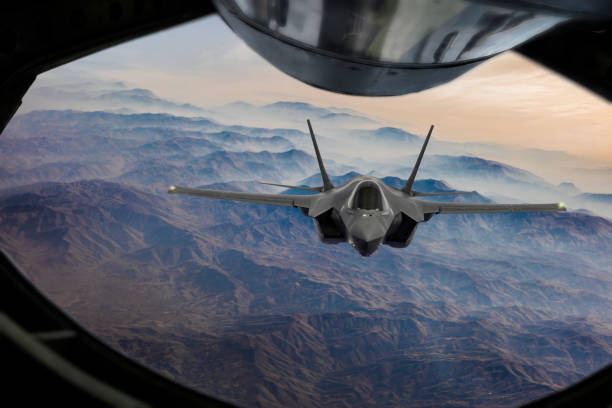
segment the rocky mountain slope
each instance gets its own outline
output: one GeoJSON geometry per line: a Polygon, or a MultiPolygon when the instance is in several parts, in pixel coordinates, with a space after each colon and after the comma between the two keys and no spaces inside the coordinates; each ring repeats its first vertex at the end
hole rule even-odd
{"type": "MultiPolygon", "coordinates": [[[[612,222],[593,213],[438,215],[420,227],[411,246],[405,249],[382,248],[370,258],[361,258],[347,245],[325,245],[319,242],[312,221],[295,209],[166,195],[166,185],[181,184],[231,190],[284,191],[255,183],[260,179],[319,186],[314,157],[302,149],[309,136],[298,130],[225,125],[203,118],[190,118],[161,114],[114,114],[105,112],[39,111],[15,117],[0,139],[0,245],[44,292],[85,327],[125,354],[180,382],[244,406],[450,406],[512,406],[567,385],[612,361],[612,222]]],[[[477,157],[431,155],[424,162],[424,171],[414,188],[424,192],[458,190],[457,186],[434,175],[461,174],[469,180],[490,177],[490,182],[571,191],[567,186],[555,186],[524,170],[477,157]]],[[[324,159],[336,185],[356,175],[351,162],[324,159]]],[[[370,134],[408,144],[415,136],[397,129],[379,129],[370,134]]],[[[264,109],[311,109],[311,115],[359,113],[287,104],[264,109]]],[[[410,167],[382,179],[390,186],[402,187],[410,167]]],[[[481,190],[470,195],[437,199],[492,202],[481,190]]]]}
{"type": "Polygon", "coordinates": [[[0,238],[2,245],[44,291],[89,329],[129,355],[171,377],[200,389],[246,406],[372,406],[380,404],[414,406],[510,405],[544,394],[576,380],[612,359],[610,322],[612,281],[609,272],[612,224],[604,219],[577,213],[533,215],[437,216],[421,228],[412,246],[405,250],[382,249],[371,258],[359,258],[346,246],[326,246],[318,243],[312,222],[292,209],[152,194],[133,187],[102,181],[84,181],[69,183],[45,183],[3,191],[0,201],[0,238]]]}

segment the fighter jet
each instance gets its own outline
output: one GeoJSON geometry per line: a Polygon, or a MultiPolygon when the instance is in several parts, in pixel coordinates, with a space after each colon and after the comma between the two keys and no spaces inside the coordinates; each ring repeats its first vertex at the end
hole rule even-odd
{"type": "Polygon", "coordinates": [[[316,193],[308,195],[265,194],[242,192],[232,192],[174,186],[169,187],[168,193],[265,204],[296,207],[305,215],[312,218],[322,242],[328,244],[347,242],[362,256],[371,256],[382,244],[397,248],[406,248],[414,237],[418,224],[429,220],[433,215],[442,214],[566,211],[564,203],[544,204],[487,204],[426,201],[416,197],[467,194],[474,193],[465,191],[430,193],[424,193],[413,190],[413,185],[425,151],[431,136],[434,126],[430,128],[412,171],[405,185],[400,189],[388,186],[376,177],[366,176],[357,176],[340,186],[333,185],[326,171],[310,121],[307,122],[319,167],[323,185],[319,187],[306,187],[269,183],[262,183],[281,187],[308,191],[316,193]]]}

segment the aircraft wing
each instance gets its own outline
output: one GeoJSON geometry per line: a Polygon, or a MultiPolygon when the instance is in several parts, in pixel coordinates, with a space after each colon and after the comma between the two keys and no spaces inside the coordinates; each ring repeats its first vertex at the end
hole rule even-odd
{"type": "Polygon", "coordinates": [[[443,192],[423,193],[421,192],[413,191],[414,196],[418,196],[422,197],[427,196],[441,196],[448,195],[446,196],[455,195],[464,195],[477,193],[474,191],[463,191],[443,192]]]}
{"type": "Polygon", "coordinates": [[[313,199],[319,194],[309,195],[296,195],[274,194],[266,194],[242,192],[234,192],[214,190],[180,187],[179,186],[171,186],[168,190],[168,194],[178,194],[212,198],[236,201],[241,201],[281,206],[287,206],[309,208],[313,199]]]}
{"type": "Polygon", "coordinates": [[[566,211],[566,207],[563,203],[545,204],[484,204],[474,203],[436,202],[420,200],[414,200],[420,204],[422,209],[425,214],[442,214],[446,213],[453,214],[480,213],[493,213],[516,212],[534,212],[557,211],[566,211]]]}

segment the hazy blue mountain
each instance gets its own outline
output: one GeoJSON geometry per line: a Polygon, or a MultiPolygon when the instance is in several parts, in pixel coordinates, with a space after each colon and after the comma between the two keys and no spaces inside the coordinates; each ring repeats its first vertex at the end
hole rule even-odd
{"type": "Polygon", "coordinates": [[[190,103],[180,103],[160,97],[150,90],[139,88],[131,88],[119,81],[114,82],[99,80],[91,80],[87,82],[80,82],[76,80],[69,84],[40,86],[38,84],[30,89],[25,104],[27,110],[53,109],[72,109],[92,111],[109,111],[127,113],[156,112],[170,113],[180,115],[208,115],[212,112],[190,103]]]}
{"type": "Polygon", "coordinates": [[[336,113],[346,113],[354,115],[364,115],[364,114],[356,110],[349,108],[336,107],[332,106],[325,107],[328,111],[336,113]]]}
{"type": "MultiPolygon", "coordinates": [[[[233,164],[219,161],[223,156],[210,156],[211,162],[195,160],[213,152],[224,150],[280,152],[282,164],[273,164],[273,159],[262,152],[261,159],[246,162],[240,169],[230,173],[240,179],[251,178],[250,172],[265,168],[263,175],[293,177],[311,173],[314,169],[314,159],[307,154],[290,153],[294,145],[282,136],[249,136],[234,132],[218,132],[215,124],[204,119],[181,118],[170,115],[148,114],[122,115],[94,112],[59,111],[45,112],[30,112],[14,121],[0,143],[0,154],[6,166],[6,173],[0,179],[0,187],[40,181],[68,181],[92,178],[100,178],[124,180],[142,184],[151,183],[155,185],[173,183],[185,180],[199,183],[226,180],[210,167],[230,168],[233,164]],[[183,177],[179,177],[182,165],[187,165],[183,177]],[[209,180],[197,178],[197,174],[203,177],[210,176],[209,180]],[[308,161],[310,167],[305,167],[303,161],[308,161]],[[291,170],[301,171],[307,169],[304,173],[296,173],[291,170]],[[212,126],[213,132],[206,131],[212,126]]],[[[236,158],[233,165],[240,167],[240,158],[236,158]]]]}
{"type": "Polygon", "coordinates": [[[299,102],[293,102],[282,101],[262,106],[261,109],[275,114],[282,114],[299,115],[304,121],[304,118],[310,118],[311,120],[320,119],[329,122],[330,120],[341,121],[355,125],[366,124],[374,124],[376,122],[364,116],[346,112],[335,112],[325,108],[321,108],[307,103],[299,102]]]}
{"type": "Polygon", "coordinates": [[[308,103],[301,102],[285,101],[281,101],[270,104],[262,106],[263,109],[274,111],[281,111],[298,112],[302,114],[309,115],[316,117],[322,117],[331,113],[334,113],[324,108],[320,108],[312,105],[308,103]]]}
{"type": "Polygon", "coordinates": [[[236,132],[244,135],[256,137],[265,137],[269,138],[276,137],[282,137],[289,140],[293,143],[300,142],[304,145],[311,142],[309,134],[297,129],[269,128],[251,127],[235,125],[226,126],[225,130],[229,132],[236,132]]]}
{"type": "Polygon", "coordinates": [[[546,183],[543,179],[527,171],[502,163],[477,157],[464,156],[430,155],[423,162],[420,171],[424,173],[433,171],[455,176],[462,176],[484,178],[493,181],[516,182],[539,183],[546,183]]]}
{"type": "Polygon", "coordinates": [[[608,204],[612,205],[612,194],[602,194],[588,193],[579,194],[576,198],[584,200],[591,201],[603,204],[608,204]]]}
{"type": "Polygon", "coordinates": [[[172,129],[177,128],[185,130],[218,131],[222,128],[219,124],[204,118],[191,118],[162,113],[119,114],[100,111],[88,112],[65,110],[60,111],[48,110],[44,111],[33,111],[23,115],[19,115],[13,118],[3,133],[3,136],[12,137],[17,136],[21,138],[39,136],[41,131],[61,129],[66,130],[77,126],[76,130],[84,132],[104,128],[120,128],[129,129],[141,127],[148,128],[162,127],[172,129]]]}
{"type": "Polygon", "coordinates": [[[127,107],[151,110],[175,111],[193,114],[204,114],[208,112],[205,109],[188,103],[180,104],[159,98],[151,91],[147,89],[135,88],[136,89],[113,90],[94,97],[95,101],[105,102],[127,107]]]}
{"type": "Polygon", "coordinates": [[[225,108],[229,108],[252,109],[256,108],[256,106],[252,104],[242,101],[236,101],[224,105],[221,107],[225,108]]]}
{"type": "MultiPolygon", "coordinates": [[[[352,171],[340,176],[331,174],[329,175],[331,180],[333,184],[338,186],[344,184],[353,178],[361,174],[354,171],[352,171]]],[[[320,186],[322,183],[321,175],[317,172],[317,173],[302,180],[299,183],[300,186],[306,186],[313,187],[320,186]]]]}
{"type": "Polygon", "coordinates": [[[569,195],[573,196],[578,194],[582,192],[572,183],[570,182],[563,182],[558,185],[559,190],[569,195]]]}
{"type": "Polygon", "coordinates": [[[290,180],[302,174],[312,173],[316,167],[316,161],[311,155],[299,150],[290,150],[282,153],[260,152],[242,152],[216,151],[200,157],[190,158],[186,161],[181,163],[165,160],[140,160],[115,180],[120,182],[141,185],[152,185],[163,188],[173,184],[192,186],[230,180],[253,180],[255,174],[264,179],[275,181],[290,180]]]}
{"type": "Polygon", "coordinates": [[[333,107],[325,108],[299,102],[283,101],[273,104],[258,106],[242,101],[237,101],[211,109],[199,107],[193,104],[176,102],[157,95],[149,89],[137,88],[129,88],[125,83],[94,80],[87,83],[77,82],[60,86],[38,86],[29,91],[28,95],[34,109],[75,109],[79,110],[129,113],[152,112],[163,112],[179,115],[198,116],[204,116],[232,123],[236,122],[235,114],[241,114],[247,116],[267,116],[271,123],[288,122],[284,119],[292,121],[298,117],[301,124],[305,119],[304,114],[310,115],[314,119],[331,124],[360,126],[376,123],[364,114],[351,109],[333,107]],[[274,118],[280,113],[291,118],[274,118]]]}
{"type": "Polygon", "coordinates": [[[351,130],[351,136],[357,137],[366,142],[374,143],[378,142],[389,143],[399,143],[410,144],[417,143],[421,144],[424,140],[418,136],[398,128],[390,127],[383,127],[373,130],[351,130]]]}
{"type": "Polygon", "coordinates": [[[377,122],[360,113],[356,112],[341,111],[337,109],[329,109],[315,106],[309,103],[289,101],[281,101],[265,105],[258,106],[243,102],[237,101],[217,108],[218,112],[229,120],[229,117],[238,115],[241,120],[255,118],[259,121],[267,119],[268,123],[275,124],[282,123],[303,124],[307,118],[313,120],[313,126],[321,125],[328,126],[351,127],[370,126],[376,124],[377,122]]]}
{"type": "Polygon", "coordinates": [[[583,193],[573,197],[567,198],[566,201],[572,208],[586,208],[586,211],[595,212],[596,214],[605,216],[612,219],[612,194],[590,193],[583,193]]]}
{"type": "MultiPolygon", "coordinates": [[[[466,156],[430,155],[423,160],[419,173],[421,177],[443,179],[466,190],[477,189],[499,197],[501,201],[516,202],[513,200],[548,202],[560,202],[569,195],[563,190],[532,173],[503,163],[478,157],[466,156]]],[[[412,167],[396,169],[395,174],[410,174],[412,167]]],[[[406,160],[414,162],[415,157],[406,160]]]]}
{"type": "Polygon", "coordinates": [[[133,148],[132,151],[135,155],[146,156],[171,157],[186,159],[192,156],[205,155],[215,151],[224,150],[220,145],[213,143],[206,139],[183,136],[180,136],[175,138],[166,140],[152,142],[133,148]]]}
{"type": "Polygon", "coordinates": [[[281,152],[290,150],[294,148],[294,145],[285,137],[277,135],[273,135],[269,137],[263,137],[247,136],[240,133],[229,131],[221,131],[223,132],[207,133],[205,137],[223,147],[227,150],[237,151],[238,150],[265,150],[277,152],[281,152]]]}

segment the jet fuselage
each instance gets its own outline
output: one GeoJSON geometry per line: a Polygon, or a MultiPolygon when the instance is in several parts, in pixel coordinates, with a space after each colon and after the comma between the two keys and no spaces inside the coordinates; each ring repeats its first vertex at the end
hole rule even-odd
{"type": "Polygon", "coordinates": [[[366,176],[359,176],[352,179],[343,185],[321,194],[320,202],[321,206],[328,209],[321,214],[317,213],[318,202],[314,204],[310,211],[304,213],[314,218],[320,238],[324,243],[331,243],[347,242],[352,246],[363,256],[369,256],[382,244],[386,244],[396,247],[404,247],[409,244],[414,234],[420,213],[415,206],[411,206],[411,197],[402,191],[386,185],[380,180],[374,177],[366,176]],[[405,228],[407,223],[412,227],[408,232],[404,227],[401,234],[393,234],[403,222],[405,228]],[[401,206],[392,205],[401,199],[401,206]],[[417,219],[410,218],[411,213],[417,219]]]}

